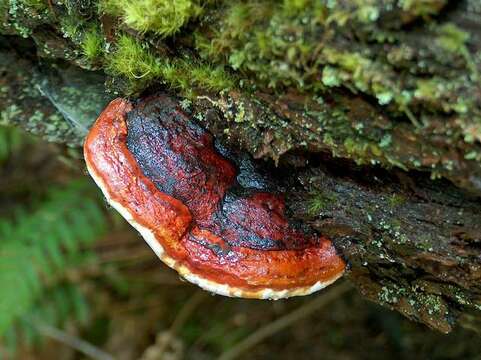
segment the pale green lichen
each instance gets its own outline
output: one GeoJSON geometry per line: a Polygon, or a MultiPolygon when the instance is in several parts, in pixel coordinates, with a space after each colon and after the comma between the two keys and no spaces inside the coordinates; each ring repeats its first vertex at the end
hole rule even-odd
{"type": "Polygon", "coordinates": [[[401,298],[405,297],[406,295],[406,290],[402,288],[400,288],[392,284],[389,285],[391,286],[383,286],[378,294],[378,299],[383,303],[391,304],[395,304],[399,302],[401,298]]]}

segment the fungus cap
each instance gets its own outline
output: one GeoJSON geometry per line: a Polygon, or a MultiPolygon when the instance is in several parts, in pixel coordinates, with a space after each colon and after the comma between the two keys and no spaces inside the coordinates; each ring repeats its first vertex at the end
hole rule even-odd
{"type": "Polygon", "coordinates": [[[309,294],[330,284],[343,275],[345,265],[329,239],[291,225],[284,214],[284,199],[282,193],[270,192],[264,185],[244,187],[238,180],[239,169],[215,149],[211,135],[192,121],[179,107],[175,100],[165,95],[159,95],[133,103],[125,99],[116,99],[107,106],[90,130],[84,145],[84,155],[88,171],[112,206],[138,231],[161,260],[187,280],[211,292],[228,296],[252,298],[273,299],[309,294]]]}

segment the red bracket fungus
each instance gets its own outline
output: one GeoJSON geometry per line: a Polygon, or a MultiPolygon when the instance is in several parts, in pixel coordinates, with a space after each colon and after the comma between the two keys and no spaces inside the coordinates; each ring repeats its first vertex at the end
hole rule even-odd
{"type": "Polygon", "coordinates": [[[284,212],[284,199],[282,193],[271,192],[262,184],[249,185],[239,176],[242,171],[216,149],[210,134],[192,121],[180,108],[175,100],[164,94],[132,102],[122,98],[112,101],[100,116],[88,134],[84,146],[84,153],[88,171],[101,189],[108,201],[133,227],[137,229],[160,259],[186,279],[209,291],[222,295],[251,298],[275,299],[312,293],[332,283],[344,273],[345,263],[337,254],[330,240],[289,223],[284,212]]]}

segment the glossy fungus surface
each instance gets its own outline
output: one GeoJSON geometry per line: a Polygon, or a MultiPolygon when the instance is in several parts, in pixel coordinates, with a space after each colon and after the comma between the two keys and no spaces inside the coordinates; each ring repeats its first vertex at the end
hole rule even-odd
{"type": "Polygon", "coordinates": [[[180,109],[176,100],[165,95],[160,95],[133,102],[123,99],[114,100],[104,111],[91,129],[84,146],[85,159],[90,173],[105,195],[109,203],[123,215],[142,235],[161,260],[177,271],[188,280],[212,292],[230,296],[261,298],[277,298],[308,294],[329,285],[344,273],[345,263],[337,254],[330,240],[300,226],[291,225],[286,217],[283,194],[264,186],[253,166],[240,166],[220,153],[213,144],[212,136],[180,109]],[[241,179],[253,179],[252,185],[241,179]]]}

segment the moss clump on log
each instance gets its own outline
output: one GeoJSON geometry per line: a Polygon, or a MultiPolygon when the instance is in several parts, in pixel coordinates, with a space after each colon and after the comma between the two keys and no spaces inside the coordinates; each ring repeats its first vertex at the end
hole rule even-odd
{"type": "Polygon", "coordinates": [[[121,18],[122,22],[128,27],[141,33],[151,32],[161,37],[169,36],[178,32],[190,19],[198,17],[202,11],[201,2],[188,0],[178,0],[174,1],[164,0],[142,0],[138,1],[118,0],[101,0],[99,4],[101,13],[108,15],[121,18]]]}

